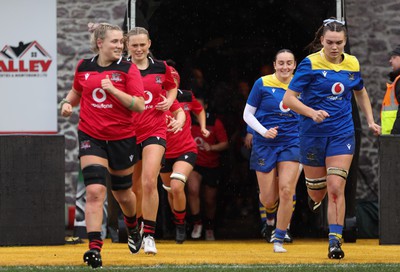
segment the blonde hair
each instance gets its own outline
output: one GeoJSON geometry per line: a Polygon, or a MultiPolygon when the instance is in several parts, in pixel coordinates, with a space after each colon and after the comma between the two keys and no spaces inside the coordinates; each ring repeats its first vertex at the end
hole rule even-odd
{"type": "Polygon", "coordinates": [[[126,34],[127,38],[128,41],[130,37],[133,36],[137,35],[144,34],[148,37],[149,40],[150,38],[148,30],[142,27],[135,27],[133,28],[126,34]]]}
{"type": "Polygon", "coordinates": [[[90,43],[90,47],[91,51],[97,54],[99,50],[97,43],[98,38],[99,39],[104,40],[106,35],[107,30],[117,30],[122,32],[122,30],[119,26],[106,23],[89,23],[88,26],[90,34],[91,32],[90,43]]]}

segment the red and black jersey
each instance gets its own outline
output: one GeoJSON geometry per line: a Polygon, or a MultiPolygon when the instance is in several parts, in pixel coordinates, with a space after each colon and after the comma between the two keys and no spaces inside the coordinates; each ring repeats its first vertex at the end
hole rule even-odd
{"type": "MultiPolygon", "coordinates": [[[[185,123],[181,130],[175,133],[173,132],[167,132],[166,149],[165,156],[167,159],[172,158],[177,158],[181,155],[185,153],[190,152],[197,153],[197,146],[192,136],[190,128],[190,124],[188,125],[190,118],[190,114],[185,111],[186,119],[185,123]]],[[[182,106],[176,99],[168,112],[167,110],[167,115],[172,116],[174,115],[172,113],[182,107],[182,106]]]]}
{"type": "Polygon", "coordinates": [[[207,167],[212,168],[220,166],[220,153],[215,151],[206,151],[203,146],[205,142],[212,145],[222,142],[227,142],[228,140],[227,134],[224,126],[222,122],[212,114],[206,113],[206,128],[210,133],[209,137],[205,138],[202,134],[199,124],[193,121],[192,130],[192,135],[197,145],[198,149],[198,154],[196,164],[203,167],[207,167]]]}
{"type": "Polygon", "coordinates": [[[75,90],[81,94],[80,105],[80,117],[78,129],[84,132],[94,138],[102,140],[119,140],[135,136],[135,130],[132,111],[122,105],[120,101],[106,91],[101,88],[101,81],[108,75],[114,86],[121,91],[133,96],[144,96],[143,84],[137,66],[127,61],[119,60],[106,67],[102,67],[97,64],[97,56],[91,59],[82,59],[78,64],[75,73],[73,86],[75,90]]]}
{"type": "Polygon", "coordinates": [[[165,112],[156,109],[156,105],[164,99],[160,96],[162,95],[166,97],[167,91],[176,87],[176,85],[171,74],[171,71],[169,67],[164,61],[149,59],[149,67],[144,70],[140,70],[144,87],[145,109],[142,113],[135,114],[137,143],[140,143],[152,136],[156,137],[160,137],[166,140],[166,119],[165,112]]]}
{"type": "Polygon", "coordinates": [[[185,153],[190,152],[197,153],[197,146],[192,136],[191,131],[191,111],[198,115],[203,109],[202,105],[196,99],[191,91],[178,89],[177,101],[176,99],[167,114],[172,115],[171,113],[181,108],[184,110],[186,116],[186,120],[182,130],[174,134],[173,132],[167,132],[167,143],[165,157],[168,158],[176,158],[185,153]]]}
{"type": "Polygon", "coordinates": [[[187,120],[187,122],[185,122],[185,126],[188,126],[190,130],[190,128],[192,123],[191,118],[191,112],[195,113],[197,115],[203,110],[203,106],[202,105],[195,97],[192,91],[188,90],[182,90],[178,89],[177,98],[182,108],[185,112],[187,120]]]}

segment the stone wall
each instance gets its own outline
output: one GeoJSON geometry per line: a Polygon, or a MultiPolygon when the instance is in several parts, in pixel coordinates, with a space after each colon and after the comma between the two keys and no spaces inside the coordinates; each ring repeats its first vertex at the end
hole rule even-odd
{"type": "MultiPolygon", "coordinates": [[[[371,0],[346,0],[346,14],[351,46],[351,53],[357,56],[360,62],[367,89],[370,94],[376,121],[380,123],[379,116],[380,107],[385,88],[386,75],[390,70],[387,53],[391,50],[393,46],[400,43],[400,18],[398,14],[400,10],[400,3],[396,0],[383,0],[379,1],[371,0]]],[[[57,16],[58,22],[58,95],[59,101],[65,96],[71,87],[75,66],[78,60],[92,55],[89,49],[89,34],[87,30],[87,23],[91,21],[96,22],[104,21],[116,24],[122,25],[126,4],[126,0],[105,0],[101,1],[87,0],[58,0],[57,16]]],[[[376,199],[378,190],[378,170],[377,139],[368,132],[367,125],[362,115],[363,123],[362,122],[363,131],[361,153],[359,164],[358,198],[365,199],[376,199]]],[[[65,135],[66,143],[66,203],[73,204],[75,200],[76,188],[79,167],[77,156],[77,133],[78,109],[75,109],[74,114],[68,119],[59,116],[59,132],[65,135]]]]}
{"type": "MultiPolygon", "coordinates": [[[[87,24],[90,22],[108,22],[114,24],[122,25],[126,7],[126,0],[104,0],[100,1],[88,0],[58,0],[57,5],[57,10],[58,60],[58,99],[59,101],[66,96],[72,85],[74,72],[77,63],[80,59],[89,57],[93,55],[90,50],[89,41],[89,34],[87,24]]],[[[75,107],[73,115],[68,120],[59,115],[58,120],[59,132],[65,135],[66,147],[66,151],[65,155],[66,161],[66,179],[65,184],[66,188],[66,204],[75,204],[75,199],[79,169],[79,165],[77,143],[77,125],[79,118],[78,114],[79,109],[75,107]]]]}
{"type": "MultiPolygon", "coordinates": [[[[346,15],[351,47],[351,53],[359,59],[366,88],[369,93],[374,112],[376,122],[380,124],[380,111],[382,99],[386,88],[387,75],[391,70],[388,54],[396,44],[400,44],[400,17],[398,16],[400,11],[400,3],[396,0],[383,0],[379,1],[371,0],[346,0],[346,15]]],[[[363,115],[362,117],[362,130],[363,128],[361,151],[359,163],[359,174],[357,196],[360,199],[377,199],[378,193],[378,142],[377,138],[369,133],[367,124],[363,115]]]]}

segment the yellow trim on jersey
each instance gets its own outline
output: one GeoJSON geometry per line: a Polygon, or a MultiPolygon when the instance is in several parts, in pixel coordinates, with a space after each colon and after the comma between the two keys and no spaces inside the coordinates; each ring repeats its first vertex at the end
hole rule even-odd
{"type": "Polygon", "coordinates": [[[285,90],[288,88],[289,83],[287,84],[281,82],[275,75],[275,73],[273,74],[264,76],[261,78],[263,83],[263,86],[281,88],[285,90]]]}
{"type": "Polygon", "coordinates": [[[341,63],[337,64],[332,63],[327,60],[326,60],[323,49],[318,52],[312,54],[307,57],[311,60],[312,70],[333,70],[336,72],[342,71],[359,72],[360,70],[360,66],[358,61],[356,57],[348,54],[347,53],[343,53],[344,57],[344,59],[341,63]]]}

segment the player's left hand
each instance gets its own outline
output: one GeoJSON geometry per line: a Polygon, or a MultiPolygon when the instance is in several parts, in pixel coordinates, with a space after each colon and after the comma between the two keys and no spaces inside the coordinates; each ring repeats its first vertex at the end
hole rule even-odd
{"type": "Polygon", "coordinates": [[[381,135],[381,126],[380,126],[375,123],[370,124],[368,125],[370,130],[372,131],[375,136],[381,135]]]}
{"type": "Polygon", "coordinates": [[[157,111],[158,110],[165,111],[169,110],[169,109],[171,105],[171,104],[165,96],[161,95],[160,96],[162,97],[163,101],[159,102],[156,106],[157,111]]]}
{"type": "Polygon", "coordinates": [[[172,132],[175,134],[181,131],[182,131],[182,126],[183,128],[184,123],[182,123],[177,120],[173,117],[171,116],[167,116],[167,131],[172,132]]]}

